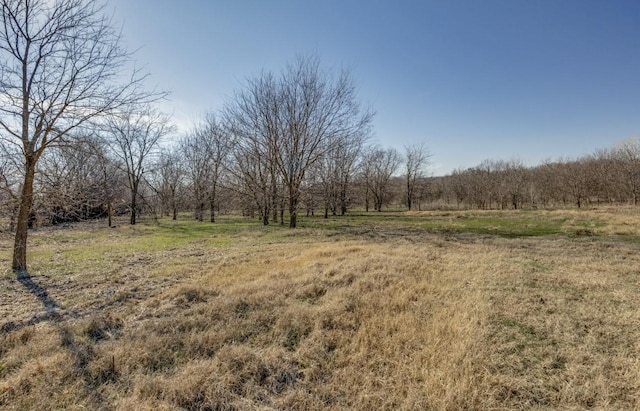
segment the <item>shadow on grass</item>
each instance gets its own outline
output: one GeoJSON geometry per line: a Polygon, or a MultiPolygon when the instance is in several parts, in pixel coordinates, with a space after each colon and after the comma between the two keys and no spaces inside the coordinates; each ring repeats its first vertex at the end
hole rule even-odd
{"type": "Polygon", "coordinates": [[[28,321],[10,321],[0,325],[0,334],[6,333],[23,328],[23,327],[36,324],[43,321],[54,320],[58,320],[62,318],[62,308],[50,295],[46,288],[35,282],[27,270],[16,271],[16,279],[21,284],[42,303],[44,309],[44,313],[36,313],[28,321]]]}
{"type": "Polygon", "coordinates": [[[61,308],[57,302],[51,297],[46,289],[40,285],[34,282],[32,278],[26,270],[21,270],[16,273],[17,279],[22,285],[42,303],[47,313],[53,312],[57,309],[61,308]]]}
{"type": "Polygon", "coordinates": [[[96,372],[91,372],[88,368],[89,363],[96,357],[94,346],[97,342],[108,337],[109,333],[120,329],[122,324],[107,317],[95,319],[89,324],[87,332],[88,339],[77,338],[66,319],[70,317],[77,318],[79,313],[72,311],[67,311],[51,296],[45,287],[35,281],[27,271],[15,271],[17,281],[30,293],[38,299],[44,308],[44,312],[39,312],[33,315],[30,319],[22,321],[10,321],[0,325],[0,336],[46,321],[52,322],[60,335],[61,346],[69,352],[73,361],[71,365],[71,376],[80,382],[85,393],[91,409],[107,409],[102,393],[98,388],[103,384],[116,381],[117,375],[114,356],[111,363],[96,372]]]}

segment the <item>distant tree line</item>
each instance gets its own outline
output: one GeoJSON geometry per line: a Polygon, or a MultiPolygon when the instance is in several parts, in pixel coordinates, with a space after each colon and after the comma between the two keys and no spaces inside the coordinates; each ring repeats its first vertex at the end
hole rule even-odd
{"type": "Polygon", "coordinates": [[[633,137],[609,149],[601,149],[592,154],[575,159],[562,159],[555,161],[546,161],[536,166],[528,167],[518,160],[504,161],[485,160],[475,167],[463,170],[459,169],[446,176],[430,178],[424,183],[429,186],[425,200],[431,206],[453,206],[457,208],[502,209],[573,207],[577,208],[607,204],[611,205],[638,204],[640,200],[640,140],[633,137]]]}

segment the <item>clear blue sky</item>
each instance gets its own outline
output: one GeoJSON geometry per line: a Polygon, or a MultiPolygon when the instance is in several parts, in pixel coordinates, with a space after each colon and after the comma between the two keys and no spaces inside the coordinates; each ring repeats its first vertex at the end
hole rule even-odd
{"type": "Polygon", "coordinates": [[[127,48],[137,51],[134,58],[154,75],[150,83],[171,91],[170,101],[162,105],[184,131],[207,110],[216,110],[249,78],[265,70],[278,71],[297,54],[317,54],[326,67],[349,67],[358,85],[361,100],[375,109],[373,142],[403,150],[404,146],[425,142],[432,154],[432,174],[439,175],[478,164],[481,160],[518,158],[533,166],[543,160],[584,155],[631,137],[640,137],[640,0],[441,0],[437,1],[313,0],[109,0],[108,6],[118,24],[122,24],[127,48]]]}

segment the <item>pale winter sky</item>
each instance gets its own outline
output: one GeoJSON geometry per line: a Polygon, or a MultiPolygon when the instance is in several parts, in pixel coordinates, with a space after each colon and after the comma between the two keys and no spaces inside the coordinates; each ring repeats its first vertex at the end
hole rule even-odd
{"type": "Polygon", "coordinates": [[[146,66],[153,76],[150,83],[173,92],[162,108],[174,114],[174,120],[184,132],[208,110],[217,110],[249,78],[265,70],[278,72],[298,54],[318,56],[325,67],[350,68],[359,90],[361,101],[375,110],[373,142],[403,150],[406,145],[424,143],[433,153],[431,171],[435,176],[450,173],[453,169],[471,167],[486,159],[520,159],[533,166],[546,159],[581,156],[631,137],[640,137],[640,0],[627,0],[229,0],[109,0],[108,8],[122,28],[127,48],[134,51],[137,62],[146,66]]]}

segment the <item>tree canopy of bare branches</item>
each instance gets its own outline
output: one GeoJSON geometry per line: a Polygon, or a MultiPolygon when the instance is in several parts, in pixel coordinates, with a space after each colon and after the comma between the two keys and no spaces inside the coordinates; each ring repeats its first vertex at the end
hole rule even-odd
{"type": "Polygon", "coordinates": [[[373,147],[365,153],[362,166],[362,172],[366,189],[366,206],[367,212],[369,207],[369,194],[373,197],[375,211],[381,211],[382,207],[389,196],[389,184],[392,177],[402,162],[401,156],[397,150],[393,148],[384,149],[380,147],[373,147]]]}
{"type": "Polygon", "coordinates": [[[190,184],[193,193],[196,219],[202,222],[206,203],[209,202],[210,214],[210,221],[215,223],[215,210],[218,205],[218,195],[222,176],[228,167],[227,162],[234,144],[232,136],[218,121],[214,113],[210,112],[197,124],[192,132],[180,141],[180,152],[183,156],[185,165],[190,178],[190,184]]]}
{"type": "Polygon", "coordinates": [[[405,147],[405,167],[406,176],[407,208],[411,211],[416,194],[417,183],[426,175],[426,169],[430,156],[430,154],[424,144],[419,144],[405,147]]]}
{"type": "Polygon", "coordinates": [[[335,76],[333,72],[321,69],[318,58],[310,57],[299,57],[284,70],[279,77],[269,73],[263,73],[260,77],[248,81],[246,88],[237,93],[235,100],[225,110],[233,134],[238,140],[239,164],[248,159],[242,175],[257,181],[263,198],[270,190],[265,184],[274,187],[280,177],[286,189],[289,215],[289,228],[295,228],[297,224],[297,215],[302,192],[301,187],[311,168],[342,139],[350,139],[366,133],[372,118],[372,113],[361,109],[352,78],[347,71],[342,71],[335,76]],[[256,167],[256,161],[265,162],[264,166],[256,167]]]}
{"type": "Polygon", "coordinates": [[[126,111],[110,116],[105,123],[106,138],[112,145],[114,154],[122,163],[127,176],[130,193],[130,224],[136,224],[139,189],[149,162],[149,158],[157,148],[162,138],[174,130],[167,116],[147,106],[144,110],[136,111],[126,111]]]}

